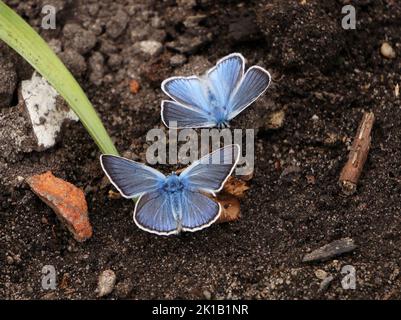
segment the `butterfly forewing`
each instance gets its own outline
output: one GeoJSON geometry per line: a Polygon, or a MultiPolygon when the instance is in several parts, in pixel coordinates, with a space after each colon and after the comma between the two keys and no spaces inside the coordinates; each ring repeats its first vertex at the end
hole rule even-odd
{"type": "Polygon", "coordinates": [[[202,80],[195,76],[189,77],[174,77],[164,80],[162,84],[162,89],[166,94],[179,103],[197,109],[204,110],[208,109],[207,91],[202,80]]]}
{"type": "Polygon", "coordinates": [[[158,171],[143,164],[120,157],[111,155],[102,155],[100,158],[101,165],[106,174],[115,187],[119,190],[122,195],[127,198],[133,198],[145,192],[151,192],[159,189],[165,178],[163,174],[158,171]]]}
{"type": "Polygon", "coordinates": [[[229,99],[235,89],[241,80],[243,76],[244,72],[244,59],[242,55],[237,53],[234,53],[222,59],[217,63],[215,67],[208,72],[208,80],[210,81],[209,86],[217,100],[217,106],[222,107],[222,108],[227,107],[229,99]]]}
{"type": "Polygon", "coordinates": [[[239,157],[239,145],[230,145],[217,150],[201,158],[183,171],[180,176],[183,180],[190,190],[197,190],[214,193],[220,191],[226,180],[234,169],[239,157]]]}

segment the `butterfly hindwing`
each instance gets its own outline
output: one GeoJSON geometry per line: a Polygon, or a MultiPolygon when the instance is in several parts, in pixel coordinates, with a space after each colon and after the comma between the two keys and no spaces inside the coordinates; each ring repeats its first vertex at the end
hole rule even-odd
{"type": "Polygon", "coordinates": [[[182,229],[185,231],[197,231],[201,229],[205,228],[209,226],[217,220],[220,214],[221,210],[220,205],[205,195],[198,192],[184,191],[182,194],[182,215],[181,219],[182,229]]]}
{"type": "Polygon", "coordinates": [[[111,155],[101,155],[100,160],[102,168],[110,180],[125,198],[133,198],[143,193],[157,190],[163,182],[165,178],[163,174],[156,170],[143,164],[117,156],[111,155]]]}
{"type": "Polygon", "coordinates": [[[221,148],[207,155],[196,161],[183,171],[180,176],[191,191],[192,190],[203,191],[211,193],[220,191],[228,177],[229,177],[234,169],[239,157],[239,151],[240,149],[238,145],[231,145],[221,148]]]}
{"type": "Polygon", "coordinates": [[[193,108],[189,106],[185,106],[175,102],[171,101],[164,100],[162,103],[162,109],[161,114],[162,120],[165,125],[170,128],[191,128],[208,127],[212,127],[216,125],[215,121],[206,111],[199,109],[193,108]]]}
{"type": "Polygon", "coordinates": [[[168,235],[177,233],[177,221],[171,211],[171,200],[169,195],[161,190],[147,193],[140,197],[136,204],[134,214],[134,221],[140,228],[146,231],[160,235],[168,235]]]}

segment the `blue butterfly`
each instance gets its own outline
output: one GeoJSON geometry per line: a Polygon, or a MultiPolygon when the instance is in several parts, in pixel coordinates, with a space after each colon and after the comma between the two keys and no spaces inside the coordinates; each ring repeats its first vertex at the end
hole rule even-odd
{"type": "Polygon", "coordinates": [[[109,155],[101,155],[100,160],[102,168],[111,182],[125,198],[139,198],[136,203],[134,213],[134,220],[138,227],[146,231],[160,235],[178,234],[182,231],[188,231],[192,232],[200,230],[209,226],[219,218],[222,207],[205,194],[213,195],[222,189],[226,181],[233,171],[239,159],[239,145],[229,145],[211,153],[194,162],[180,174],[173,173],[167,176],[156,170],[143,164],[117,156],[109,155]]]}
{"type": "Polygon", "coordinates": [[[271,78],[269,72],[258,66],[251,66],[244,75],[245,63],[245,59],[240,53],[233,53],[223,58],[217,62],[216,66],[212,68],[202,77],[193,76],[187,77],[172,77],[163,81],[161,86],[163,91],[175,101],[163,100],[161,106],[161,117],[164,124],[170,128],[190,128],[213,127],[223,128],[229,126],[229,122],[257,99],[268,88],[271,78]]]}

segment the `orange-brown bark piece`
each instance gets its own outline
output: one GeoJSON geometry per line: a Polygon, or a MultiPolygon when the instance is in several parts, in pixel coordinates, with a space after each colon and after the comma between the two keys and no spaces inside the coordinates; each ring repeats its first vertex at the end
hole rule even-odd
{"type": "Polygon", "coordinates": [[[49,171],[48,172],[28,178],[27,182],[34,193],[51,208],[53,209],[59,219],[69,230],[77,241],[84,241],[92,236],[92,228],[89,221],[87,203],[83,191],[72,184],[56,177],[49,171]]]}
{"type": "Polygon", "coordinates": [[[344,193],[348,195],[353,194],[356,190],[357,184],[361,174],[368,155],[371,143],[371,133],[375,118],[373,112],[365,112],[356,134],[349,154],[347,163],[346,163],[341,172],[339,180],[340,185],[344,193]]]}

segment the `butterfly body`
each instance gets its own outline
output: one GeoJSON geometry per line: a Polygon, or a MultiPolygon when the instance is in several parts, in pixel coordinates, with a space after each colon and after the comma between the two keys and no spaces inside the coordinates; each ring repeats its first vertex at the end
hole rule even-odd
{"type": "Polygon", "coordinates": [[[205,156],[195,162],[178,175],[174,172],[167,176],[154,169],[134,161],[111,155],[102,155],[100,159],[102,167],[109,179],[125,198],[139,197],[136,203],[134,213],[134,221],[143,230],[160,235],[178,234],[182,231],[197,231],[209,226],[217,220],[221,211],[220,205],[211,198],[220,190],[232,172],[239,158],[239,145],[230,145],[205,156]]]}
{"type": "Polygon", "coordinates": [[[190,128],[213,127],[223,128],[229,126],[229,122],[257,99],[269,86],[271,77],[269,73],[264,69],[258,66],[253,66],[244,73],[245,65],[245,60],[241,54],[237,53],[233,53],[221,59],[217,62],[216,66],[211,69],[202,77],[193,76],[187,77],[174,77],[164,80],[162,84],[162,89],[173,101],[166,100],[162,101],[161,112],[162,121],[168,128],[190,128]]]}

